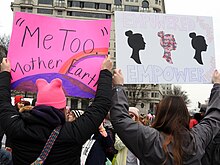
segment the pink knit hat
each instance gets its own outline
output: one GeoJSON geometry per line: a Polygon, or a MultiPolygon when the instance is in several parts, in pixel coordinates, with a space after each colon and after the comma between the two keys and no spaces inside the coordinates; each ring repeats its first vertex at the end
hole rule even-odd
{"type": "Polygon", "coordinates": [[[139,119],[139,109],[135,107],[129,107],[129,113],[132,113],[137,117],[135,118],[139,119]]]}
{"type": "Polygon", "coordinates": [[[46,80],[42,79],[38,79],[36,82],[37,87],[38,89],[36,105],[40,105],[53,106],[54,108],[61,109],[66,107],[66,98],[64,92],[62,88],[62,80],[57,78],[51,81],[51,83],[48,83],[46,80]]]}

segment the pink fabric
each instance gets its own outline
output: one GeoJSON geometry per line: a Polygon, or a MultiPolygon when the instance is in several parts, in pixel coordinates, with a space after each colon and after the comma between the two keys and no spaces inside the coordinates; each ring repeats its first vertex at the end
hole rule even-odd
{"type": "Polygon", "coordinates": [[[61,109],[66,107],[66,98],[64,92],[62,88],[62,80],[61,80],[57,78],[53,80],[49,84],[46,80],[42,79],[38,79],[36,82],[37,87],[38,89],[36,105],[43,105],[52,106],[58,109],[61,109]]]}

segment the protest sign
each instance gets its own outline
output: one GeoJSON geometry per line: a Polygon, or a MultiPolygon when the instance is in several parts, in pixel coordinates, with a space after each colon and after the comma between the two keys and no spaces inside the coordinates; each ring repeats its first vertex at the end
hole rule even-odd
{"type": "Polygon", "coordinates": [[[156,84],[169,83],[182,84],[204,84],[211,83],[211,76],[216,66],[215,61],[213,26],[212,17],[198,16],[176,15],[154,13],[132,12],[128,12],[116,11],[115,14],[116,50],[116,67],[121,68],[125,78],[125,84],[156,84]]]}
{"type": "Polygon", "coordinates": [[[62,78],[64,90],[67,96],[73,96],[86,98],[90,98],[94,97],[97,85],[97,82],[102,63],[106,55],[108,55],[108,48],[109,46],[111,19],[95,20],[79,20],[67,19],[45,16],[20,12],[16,12],[14,18],[12,34],[9,48],[8,57],[11,63],[12,84],[12,88],[18,90],[35,92],[36,88],[35,83],[38,78],[44,78],[49,82],[55,78],[62,78]]]}

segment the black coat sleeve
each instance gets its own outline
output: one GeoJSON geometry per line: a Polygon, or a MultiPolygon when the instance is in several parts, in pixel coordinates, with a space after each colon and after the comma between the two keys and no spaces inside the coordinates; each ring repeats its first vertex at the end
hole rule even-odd
{"type": "Polygon", "coordinates": [[[83,144],[87,141],[86,140],[90,138],[92,134],[94,134],[98,129],[98,128],[106,116],[109,110],[110,110],[112,94],[112,75],[110,71],[106,70],[102,70],[99,77],[98,84],[95,97],[93,102],[92,103],[88,108],[84,114],[75,121],[71,123],[71,128],[67,128],[67,132],[69,133],[69,136],[74,136],[78,143],[83,144]]]}
{"type": "Polygon", "coordinates": [[[9,135],[13,133],[15,133],[13,129],[14,128],[16,128],[15,118],[13,118],[19,115],[19,114],[16,110],[14,106],[11,103],[11,90],[10,88],[11,74],[8,72],[5,71],[0,73],[0,122],[1,128],[3,131],[5,133],[9,135]]]}

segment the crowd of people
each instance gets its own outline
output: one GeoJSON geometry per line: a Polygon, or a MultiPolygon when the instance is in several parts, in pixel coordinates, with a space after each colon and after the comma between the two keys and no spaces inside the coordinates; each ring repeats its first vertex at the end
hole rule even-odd
{"type": "Polygon", "coordinates": [[[215,69],[212,78],[213,86],[208,105],[205,110],[201,111],[199,119],[195,117],[191,118],[184,100],[181,96],[167,96],[160,101],[156,109],[155,114],[141,114],[138,109],[129,105],[124,86],[124,78],[120,69],[116,69],[112,70],[112,61],[107,56],[101,67],[96,94],[94,100],[85,111],[69,109],[66,104],[66,98],[62,86],[62,80],[57,78],[48,83],[45,79],[37,79],[36,84],[38,90],[36,99],[32,104],[24,100],[22,96],[15,96],[15,105],[11,104],[10,73],[11,69],[10,62],[7,58],[3,58],[0,68],[0,138],[6,135],[6,142],[4,147],[1,147],[0,154],[0,164],[19,165],[36,165],[38,164],[53,165],[145,165],[215,165],[220,164],[220,73],[215,69]]]}

